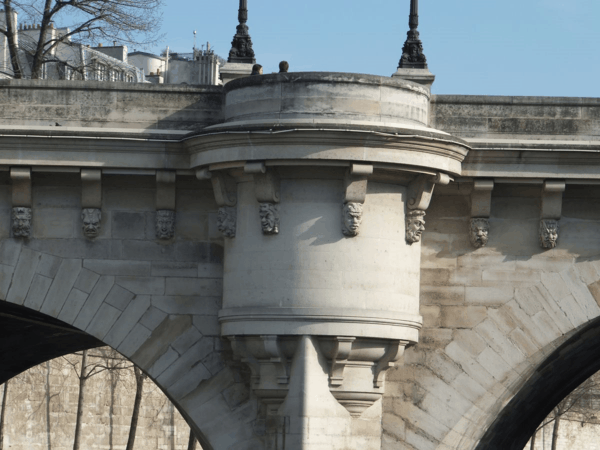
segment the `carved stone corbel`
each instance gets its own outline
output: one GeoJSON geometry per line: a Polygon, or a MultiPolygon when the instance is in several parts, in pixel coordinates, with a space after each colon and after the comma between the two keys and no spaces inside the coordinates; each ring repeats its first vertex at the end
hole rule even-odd
{"type": "Polygon", "coordinates": [[[276,367],[278,375],[277,376],[277,384],[288,384],[289,380],[289,369],[287,359],[280,348],[277,335],[267,335],[261,337],[263,341],[265,351],[270,357],[270,363],[276,367]]]}
{"type": "Polygon", "coordinates": [[[395,362],[399,360],[402,356],[406,347],[409,342],[399,340],[390,344],[383,357],[378,361],[374,371],[374,387],[379,388],[383,388],[385,379],[385,374],[387,370],[395,366],[395,362]]]}
{"type": "Polygon", "coordinates": [[[474,181],[473,190],[471,194],[471,217],[469,227],[469,236],[471,244],[476,248],[484,247],[487,243],[489,234],[489,220],[491,209],[491,196],[494,185],[493,179],[480,179],[474,181]]]}
{"type": "Polygon", "coordinates": [[[14,237],[30,237],[31,233],[32,209],[31,169],[22,167],[13,167],[10,171],[10,175],[12,183],[12,229],[14,237]]]}
{"type": "Polygon", "coordinates": [[[344,378],[343,374],[352,348],[352,345],[356,339],[355,337],[336,337],[335,340],[336,341],[333,355],[331,362],[330,376],[329,378],[331,386],[342,386],[344,378]]]}
{"type": "Polygon", "coordinates": [[[84,235],[89,238],[95,238],[100,234],[101,227],[102,190],[101,181],[101,169],[81,169],[82,193],[81,201],[82,211],[81,220],[82,218],[82,227],[84,235]]]}
{"type": "Polygon", "coordinates": [[[566,184],[564,180],[546,180],[543,185],[541,201],[541,209],[539,233],[539,239],[541,247],[545,249],[551,249],[556,247],[558,238],[559,228],[559,222],[562,212],[562,199],[566,184]]]}
{"type": "Polygon", "coordinates": [[[417,176],[408,186],[408,199],[407,203],[408,211],[406,215],[406,239],[407,243],[411,244],[419,242],[422,234],[425,229],[425,223],[424,218],[426,209],[428,208],[432,197],[435,184],[447,185],[451,180],[449,176],[438,172],[435,176],[422,174],[417,176]]]}
{"type": "Polygon", "coordinates": [[[363,212],[362,206],[366,199],[368,176],[373,175],[373,165],[367,164],[351,164],[350,168],[346,174],[344,180],[344,190],[345,194],[344,198],[342,220],[342,232],[346,237],[358,236],[363,212]]]}
{"type": "Polygon", "coordinates": [[[170,239],[174,236],[175,226],[176,177],[176,171],[168,171],[158,170],[156,173],[156,238],[164,240],[170,239]]]}
{"type": "Polygon", "coordinates": [[[279,209],[277,204],[280,200],[280,181],[278,176],[271,170],[267,170],[264,162],[249,162],[245,164],[244,172],[253,175],[254,179],[255,191],[256,198],[259,203],[259,212],[263,234],[268,235],[274,235],[279,233],[279,209]]]}
{"type": "Polygon", "coordinates": [[[219,207],[217,219],[217,227],[224,237],[231,238],[235,237],[236,231],[237,212],[235,207],[237,203],[237,187],[234,179],[230,176],[222,172],[212,172],[205,168],[196,171],[196,177],[200,180],[211,180],[216,203],[219,207]]]}

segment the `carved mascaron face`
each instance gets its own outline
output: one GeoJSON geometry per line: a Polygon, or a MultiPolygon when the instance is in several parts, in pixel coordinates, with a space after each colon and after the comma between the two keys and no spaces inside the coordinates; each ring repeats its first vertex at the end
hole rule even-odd
{"type": "Polygon", "coordinates": [[[470,239],[471,243],[474,247],[479,248],[486,246],[488,241],[489,227],[489,220],[482,218],[475,218],[470,220],[470,239]]]}
{"type": "Polygon", "coordinates": [[[174,236],[175,222],[175,211],[169,210],[156,210],[156,234],[157,238],[162,239],[170,239],[174,236]]]}
{"type": "Polygon", "coordinates": [[[278,234],[279,230],[279,213],[277,205],[270,203],[261,203],[259,208],[259,212],[263,234],[278,234]]]}
{"type": "Polygon", "coordinates": [[[557,244],[558,234],[559,229],[558,226],[558,222],[555,220],[544,220],[544,219],[540,221],[540,243],[542,248],[549,249],[555,248],[557,244]]]}
{"type": "Polygon", "coordinates": [[[421,236],[425,229],[425,223],[424,219],[425,211],[415,210],[409,212],[406,217],[406,239],[409,244],[420,242],[421,236]]]}
{"type": "Polygon", "coordinates": [[[218,212],[217,219],[217,226],[220,232],[226,237],[230,238],[235,237],[236,229],[236,212],[235,208],[229,207],[221,207],[218,212]]]}
{"type": "Polygon", "coordinates": [[[349,236],[354,236],[358,235],[360,225],[362,221],[362,204],[350,202],[345,204],[343,208],[343,222],[342,231],[344,235],[349,236]]]}
{"type": "Polygon", "coordinates": [[[82,208],[82,226],[84,235],[90,238],[94,238],[98,236],[100,232],[101,224],[100,226],[101,218],[101,210],[98,208],[82,208]]]}
{"type": "Polygon", "coordinates": [[[23,207],[13,207],[12,212],[12,229],[14,236],[21,237],[29,237],[31,232],[31,225],[32,213],[31,208],[23,207]]]}

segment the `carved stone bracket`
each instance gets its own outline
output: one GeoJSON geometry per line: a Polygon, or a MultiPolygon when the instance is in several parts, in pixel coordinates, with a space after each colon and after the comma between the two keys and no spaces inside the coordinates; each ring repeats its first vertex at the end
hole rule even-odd
{"type": "Polygon", "coordinates": [[[218,207],[227,206],[232,207],[237,205],[237,189],[235,181],[232,177],[222,172],[212,172],[207,169],[201,169],[196,171],[196,177],[200,180],[211,180],[213,188],[216,203],[218,207]]]}
{"type": "Polygon", "coordinates": [[[264,162],[248,162],[244,168],[244,173],[253,174],[254,178],[255,192],[256,198],[259,203],[279,203],[280,199],[280,181],[278,176],[271,170],[267,170],[264,162]]]}
{"type": "Polygon", "coordinates": [[[541,201],[541,219],[550,219],[559,220],[562,213],[562,199],[566,186],[565,180],[548,180],[544,182],[541,201]]]}
{"type": "Polygon", "coordinates": [[[247,162],[244,167],[244,172],[248,174],[252,174],[254,179],[255,193],[256,198],[259,203],[259,212],[262,230],[264,235],[274,235],[279,233],[279,208],[277,204],[280,200],[280,179],[274,171],[267,169],[264,162],[247,162]]]}
{"type": "Polygon", "coordinates": [[[32,209],[31,169],[22,167],[13,167],[10,171],[10,175],[12,183],[12,229],[14,237],[30,237],[31,233],[32,209]]]}
{"type": "Polygon", "coordinates": [[[278,374],[276,378],[278,384],[287,384],[289,381],[289,371],[288,362],[278,342],[278,336],[274,335],[269,335],[265,336],[261,336],[266,353],[270,356],[270,363],[275,366],[278,374]]]}
{"type": "Polygon", "coordinates": [[[369,164],[352,164],[345,176],[344,181],[344,199],[342,219],[342,233],[346,236],[354,237],[358,235],[363,213],[362,206],[366,199],[368,176],[373,174],[373,166],[369,164]]]}
{"type": "Polygon", "coordinates": [[[469,226],[469,236],[471,244],[476,248],[480,248],[487,245],[489,233],[489,220],[491,209],[491,196],[494,185],[493,179],[479,179],[474,181],[473,190],[471,194],[471,218],[469,226]]]}
{"type": "Polygon", "coordinates": [[[176,172],[160,170],[156,172],[156,217],[155,221],[156,235],[157,239],[167,240],[173,238],[175,231],[176,181],[176,172]]]}
{"type": "Polygon", "coordinates": [[[559,222],[562,212],[562,199],[566,184],[564,180],[546,180],[543,186],[541,200],[540,222],[539,233],[540,246],[545,249],[551,249],[556,247],[559,233],[559,222]]]}
{"type": "Polygon", "coordinates": [[[176,172],[160,170],[156,172],[156,210],[175,210],[176,196],[176,172]]]}
{"type": "Polygon", "coordinates": [[[439,173],[434,176],[422,174],[417,176],[408,186],[408,197],[407,206],[409,210],[406,215],[406,241],[410,244],[420,242],[421,236],[425,229],[424,227],[425,223],[424,218],[425,212],[429,205],[432,197],[434,188],[436,184],[448,185],[451,180],[449,176],[445,174],[439,173]]]}
{"type": "Polygon", "coordinates": [[[403,341],[399,340],[390,344],[383,357],[378,361],[374,371],[374,386],[378,388],[383,388],[385,379],[385,375],[388,369],[394,367],[396,362],[401,358],[408,343],[408,341],[403,341]]]}
{"type": "Polygon", "coordinates": [[[210,172],[207,168],[196,170],[196,177],[200,180],[211,180],[216,203],[219,208],[217,219],[217,227],[224,237],[231,238],[235,237],[236,231],[236,227],[237,213],[235,207],[237,203],[237,187],[234,179],[230,176],[222,172],[210,172]]]}
{"type": "Polygon", "coordinates": [[[357,339],[354,337],[338,337],[334,338],[336,342],[333,356],[331,362],[330,376],[329,378],[331,386],[341,386],[343,383],[343,373],[349,358],[353,342],[357,339]]]}
{"type": "Polygon", "coordinates": [[[100,169],[81,169],[82,194],[81,199],[82,212],[81,216],[82,222],[82,229],[85,236],[89,238],[94,238],[99,235],[101,228],[102,189],[101,178],[102,174],[100,169]]]}

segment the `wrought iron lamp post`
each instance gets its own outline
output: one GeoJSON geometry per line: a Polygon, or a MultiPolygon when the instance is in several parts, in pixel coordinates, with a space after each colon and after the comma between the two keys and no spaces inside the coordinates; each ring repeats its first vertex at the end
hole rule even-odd
{"type": "Polygon", "coordinates": [[[402,57],[399,62],[398,68],[409,69],[427,69],[427,60],[423,52],[423,46],[421,40],[419,39],[418,24],[418,0],[411,0],[410,6],[409,25],[409,30],[407,33],[407,39],[404,44],[402,57]]]}
{"type": "Polygon", "coordinates": [[[229,53],[228,60],[229,63],[245,63],[252,64],[256,63],[255,54],[252,47],[251,38],[249,34],[249,30],[246,24],[248,17],[247,0],[239,0],[239,6],[238,17],[239,23],[236,28],[236,33],[234,36],[232,43],[232,47],[229,53]]]}

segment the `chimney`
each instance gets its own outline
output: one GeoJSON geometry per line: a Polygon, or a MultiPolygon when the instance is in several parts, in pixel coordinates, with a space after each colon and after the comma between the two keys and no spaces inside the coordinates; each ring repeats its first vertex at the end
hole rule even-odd
{"type": "Polygon", "coordinates": [[[113,46],[116,47],[117,45],[117,41],[113,41],[113,46]]]}
{"type": "Polygon", "coordinates": [[[98,47],[102,47],[103,45],[104,44],[100,43],[99,42],[98,47]]]}

